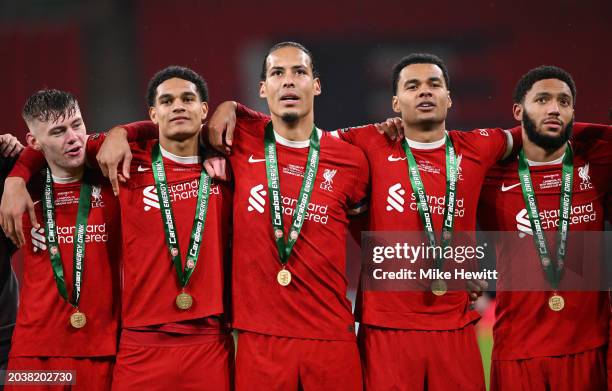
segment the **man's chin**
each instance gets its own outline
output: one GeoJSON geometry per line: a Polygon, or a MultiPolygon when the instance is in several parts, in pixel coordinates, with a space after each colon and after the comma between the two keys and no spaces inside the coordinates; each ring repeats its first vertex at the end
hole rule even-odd
{"type": "Polygon", "coordinates": [[[281,113],[281,118],[283,122],[288,123],[295,123],[299,118],[299,113],[296,111],[289,111],[287,112],[281,113]]]}
{"type": "Polygon", "coordinates": [[[183,141],[191,138],[198,134],[200,127],[182,127],[170,129],[166,131],[162,131],[161,134],[166,138],[170,140],[183,141]]]}

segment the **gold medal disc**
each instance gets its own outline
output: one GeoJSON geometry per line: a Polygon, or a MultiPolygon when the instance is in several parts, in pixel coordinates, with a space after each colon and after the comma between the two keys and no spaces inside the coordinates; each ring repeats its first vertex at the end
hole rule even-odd
{"type": "Polygon", "coordinates": [[[86,318],[85,314],[77,310],[77,311],[71,314],[70,319],[70,323],[74,328],[79,329],[85,326],[86,324],[86,318]]]}
{"type": "Polygon", "coordinates": [[[548,304],[551,310],[556,312],[560,311],[564,308],[565,304],[564,300],[562,296],[556,293],[549,298],[548,304]]]}
{"type": "Polygon", "coordinates": [[[283,269],[279,271],[277,275],[277,279],[278,283],[282,286],[287,286],[290,284],[292,277],[291,273],[287,270],[283,269]]]}
{"type": "Polygon", "coordinates": [[[176,296],[176,304],[179,309],[184,310],[191,308],[193,301],[192,296],[184,292],[182,292],[176,296]]]}
{"type": "Polygon", "coordinates": [[[434,295],[439,296],[443,296],[447,291],[447,284],[442,280],[439,279],[434,281],[431,285],[431,290],[434,295]]]}

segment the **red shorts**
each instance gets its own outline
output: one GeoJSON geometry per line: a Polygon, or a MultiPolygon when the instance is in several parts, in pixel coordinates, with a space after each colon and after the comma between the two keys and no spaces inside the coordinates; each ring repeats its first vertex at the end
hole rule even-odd
{"type": "Polygon", "coordinates": [[[84,358],[62,357],[10,357],[8,364],[8,371],[15,371],[19,370],[32,371],[47,371],[51,370],[62,371],[74,371],[74,385],[34,385],[28,386],[17,383],[14,385],[5,385],[5,390],[24,391],[38,390],[43,391],[77,390],[106,391],[111,389],[112,374],[114,361],[114,358],[84,358]]]}
{"type": "Polygon", "coordinates": [[[264,390],[268,391],[277,390],[287,391],[300,390],[308,391],[312,390],[321,391],[327,390],[340,391],[362,391],[362,380],[358,349],[354,341],[334,341],[292,338],[271,336],[241,331],[239,335],[236,363],[236,391],[257,390],[264,390]]]}
{"type": "Polygon", "coordinates": [[[476,390],[485,391],[484,372],[473,323],[461,329],[448,331],[426,331],[387,329],[361,325],[358,338],[364,374],[365,389],[374,391],[385,390],[396,390],[400,391],[425,390],[433,391],[440,390],[476,390]]]}
{"type": "Polygon", "coordinates": [[[180,390],[223,391],[232,389],[234,352],[234,344],[231,334],[211,335],[186,335],[124,330],[121,336],[119,350],[114,370],[112,387],[113,391],[131,390],[145,390],[149,391],[160,390],[180,390]]]}
{"type": "Polygon", "coordinates": [[[598,390],[606,390],[607,386],[606,373],[606,348],[602,347],[575,354],[551,357],[542,357],[520,360],[493,360],[491,367],[491,391],[503,391],[507,390],[518,391],[539,391],[551,390],[555,391],[598,390]]]}

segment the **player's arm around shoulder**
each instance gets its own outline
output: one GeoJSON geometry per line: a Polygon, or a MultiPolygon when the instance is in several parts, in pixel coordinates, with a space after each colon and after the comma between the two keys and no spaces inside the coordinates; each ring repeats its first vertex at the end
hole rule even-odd
{"type": "Polygon", "coordinates": [[[348,198],[348,208],[347,213],[352,216],[358,215],[363,213],[368,210],[370,179],[370,170],[368,161],[363,150],[354,146],[345,146],[349,160],[353,163],[351,168],[352,180],[352,186],[349,187],[348,198]]]}
{"type": "Polygon", "coordinates": [[[520,128],[516,128],[519,134],[514,133],[515,129],[509,130],[498,128],[479,128],[466,132],[453,130],[449,132],[454,143],[457,142],[462,144],[462,148],[469,150],[475,154],[486,168],[493,166],[497,162],[505,159],[512,153],[513,149],[517,144],[516,139],[520,140],[520,128]]]}
{"type": "Polygon", "coordinates": [[[403,126],[400,118],[390,118],[385,121],[366,125],[347,127],[332,131],[331,134],[336,137],[360,148],[367,154],[375,143],[379,141],[394,142],[401,140],[403,137],[403,126]]]}

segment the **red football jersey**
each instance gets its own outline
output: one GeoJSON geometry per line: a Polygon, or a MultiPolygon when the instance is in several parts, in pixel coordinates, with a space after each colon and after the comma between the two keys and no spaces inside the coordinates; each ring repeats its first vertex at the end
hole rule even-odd
{"type": "MultiPolygon", "coordinates": [[[[262,117],[249,119],[237,119],[232,153],[230,159],[235,178],[234,211],[233,274],[232,279],[234,328],[270,335],[303,338],[338,340],[355,340],[354,320],[347,295],[347,280],[345,274],[346,243],[348,220],[347,213],[354,212],[365,206],[368,180],[368,163],[360,150],[320,130],[320,160],[313,190],[302,230],[288,261],[287,268],[292,274],[291,284],[284,287],[277,282],[277,273],[282,269],[271,222],[264,154],[264,128],[270,119],[262,117]]],[[[276,142],[285,232],[289,228],[302,183],[310,142],[293,142],[276,135],[276,142]]]]}
{"type": "MultiPolygon", "coordinates": [[[[79,330],[70,325],[70,316],[74,311],[73,307],[62,298],[56,285],[49,254],[47,249],[41,203],[42,194],[33,194],[37,220],[42,226],[38,229],[33,228],[26,213],[23,219],[23,225],[26,242],[24,246],[24,273],[20,293],[20,305],[10,353],[11,357],[39,356],[76,357],[111,356],[116,354],[118,324],[120,309],[119,266],[120,250],[119,208],[117,200],[104,178],[93,178],[91,208],[87,222],[85,257],[79,308],[86,316],[86,325],[79,330]]],[[[58,240],[68,295],[71,299],[73,288],[73,243],[80,190],[80,181],[69,183],[56,182],[53,187],[58,240]]]]}
{"type": "MultiPolygon", "coordinates": [[[[119,196],[121,208],[121,219],[123,244],[122,281],[122,326],[126,328],[138,328],[185,321],[224,314],[224,272],[230,224],[231,190],[226,184],[212,182],[201,248],[196,266],[185,289],[193,298],[193,306],[187,310],[180,310],[175,303],[175,298],[182,290],[166,242],[157,192],[152,171],[151,148],[158,140],[130,144],[133,156],[130,169],[130,180],[121,187],[119,196]]],[[[196,206],[201,168],[199,157],[178,157],[161,148],[178,238],[184,269],[196,206]]],[[[105,137],[90,137],[87,145],[89,157],[94,157],[105,137]]],[[[170,325],[169,330],[176,331],[181,325],[170,325]]]]}
{"type": "MultiPolygon", "coordinates": [[[[518,162],[516,156],[493,167],[487,175],[480,199],[479,220],[482,229],[492,231],[508,231],[516,233],[516,244],[497,246],[498,292],[496,298],[496,322],[494,328],[494,341],[493,360],[511,360],[578,353],[606,344],[608,340],[608,324],[610,313],[608,292],[559,292],[565,300],[565,308],[558,312],[551,311],[547,304],[552,292],[542,291],[502,291],[511,283],[510,278],[519,269],[522,281],[535,281],[539,286],[548,287],[533,240],[533,235],[522,192],[518,174],[518,162]]],[[[612,190],[612,146],[609,140],[598,138],[590,130],[596,130],[595,125],[584,129],[584,124],[574,124],[574,134],[570,141],[574,154],[574,177],[569,232],[578,231],[602,231],[604,227],[604,210],[605,194],[612,190]]],[[[561,158],[547,164],[528,162],[543,229],[551,234],[547,235],[549,250],[552,255],[556,254],[555,233],[558,229],[562,162],[561,158]]],[[[582,265],[571,264],[583,259],[570,254],[589,250],[570,236],[565,266],[567,270],[578,270],[582,265]]],[[[609,128],[602,125],[601,129],[612,134],[609,128]]],[[[570,278],[566,272],[564,278],[570,278]]]]}
{"type": "MultiPolygon", "coordinates": [[[[363,150],[370,164],[371,182],[369,231],[393,231],[420,232],[424,229],[416,206],[417,200],[412,190],[405,153],[400,143],[392,141],[379,133],[373,125],[337,131],[340,137],[363,150]]],[[[469,298],[467,292],[454,291],[438,297],[429,291],[378,291],[361,289],[359,293],[357,312],[361,322],[374,326],[402,329],[431,330],[446,330],[459,329],[479,318],[477,313],[469,309],[469,298]]],[[[487,170],[504,155],[507,145],[507,135],[500,129],[477,129],[470,132],[449,131],[458,161],[458,174],[454,231],[476,231],[476,209],[480,190],[487,170]]],[[[445,138],[432,143],[408,142],[417,163],[427,196],[436,237],[440,236],[445,205],[446,183],[446,167],[445,138]]]]}

